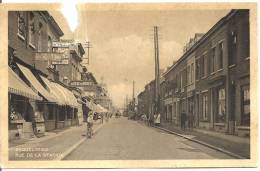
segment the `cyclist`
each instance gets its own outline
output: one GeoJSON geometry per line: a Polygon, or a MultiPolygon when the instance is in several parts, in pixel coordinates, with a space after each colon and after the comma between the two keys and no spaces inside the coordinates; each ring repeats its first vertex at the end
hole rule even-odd
{"type": "Polygon", "coordinates": [[[87,134],[89,138],[93,135],[93,121],[94,113],[92,110],[90,111],[89,112],[87,120],[87,134]]]}

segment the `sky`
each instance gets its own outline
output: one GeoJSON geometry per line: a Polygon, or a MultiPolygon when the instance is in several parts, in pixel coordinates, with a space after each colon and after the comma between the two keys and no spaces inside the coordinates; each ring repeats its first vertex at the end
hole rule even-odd
{"type": "Polygon", "coordinates": [[[68,14],[57,11],[50,11],[51,14],[63,30],[64,34],[63,38],[80,40],[81,42],[90,41],[92,45],[90,52],[90,63],[87,67],[89,71],[93,73],[99,82],[103,76],[103,82],[106,83],[109,94],[112,99],[114,104],[118,107],[123,107],[126,96],[132,97],[132,82],[135,81],[135,97],[143,90],[145,85],[154,79],[154,57],[153,34],[153,26],[159,26],[159,51],[160,68],[165,69],[169,66],[181,56],[184,45],[193,37],[195,33],[206,33],[212,26],[229,12],[229,10],[151,10],[144,9],[140,10],[116,9],[118,10],[78,10],[76,14],[70,14],[79,17],[71,21],[79,21],[72,26],[76,29],[72,32],[69,25],[71,19],[68,14]]]}

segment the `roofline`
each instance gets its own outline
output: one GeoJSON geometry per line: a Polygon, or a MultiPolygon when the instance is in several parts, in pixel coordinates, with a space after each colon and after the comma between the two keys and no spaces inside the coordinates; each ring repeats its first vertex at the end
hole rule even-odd
{"type": "Polygon", "coordinates": [[[53,29],[55,29],[60,37],[62,37],[64,34],[62,30],[57,23],[54,18],[50,15],[48,11],[41,11],[39,12],[46,16],[47,19],[51,25],[53,29]]]}
{"type": "Polygon", "coordinates": [[[199,39],[199,41],[198,41],[186,52],[176,61],[176,63],[171,66],[166,72],[161,75],[164,77],[166,75],[176,66],[182,61],[189,55],[199,46],[211,35],[219,28],[229,20],[230,20],[230,19],[233,15],[239,11],[239,10],[232,9],[228,14],[220,19],[214,26],[199,39]]]}

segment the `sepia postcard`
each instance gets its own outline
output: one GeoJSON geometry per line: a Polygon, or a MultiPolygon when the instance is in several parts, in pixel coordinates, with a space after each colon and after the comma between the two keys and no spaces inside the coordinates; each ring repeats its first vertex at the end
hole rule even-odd
{"type": "Polygon", "coordinates": [[[0,109],[0,163],[2,168],[182,168],[213,167],[256,167],[258,159],[257,62],[257,3],[94,3],[78,3],[71,1],[61,4],[0,4],[1,25],[0,48],[0,86],[1,90],[0,109]]]}

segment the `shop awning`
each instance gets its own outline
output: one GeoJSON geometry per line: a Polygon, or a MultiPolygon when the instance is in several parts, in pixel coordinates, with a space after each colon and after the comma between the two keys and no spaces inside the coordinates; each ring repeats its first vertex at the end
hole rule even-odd
{"type": "Polygon", "coordinates": [[[25,76],[27,78],[34,88],[36,90],[45,98],[50,102],[55,102],[57,101],[54,96],[47,91],[36,78],[31,71],[31,70],[19,64],[17,64],[20,69],[25,76]]]}
{"type": "Polygon", "coordinates": [[[72,92],[66,88],[57,83],[51,82],[53,83],[53,87],[54,85],[57,93],[58,92],[57,94],[61,97],[64,104],[67,105],[77,108],[76,107],[79,105],[76,98],[72,92]]]}
{"type": "Polygon", "coordinates": [[[42,76],[40,76],[41,78],[48,87],[49,87],[50,91],[51,94],[56,97],[57,101],[57,104],[60,105],[66,105],[66,102],[64,96],[66,96],[61,94],[64,92],[59,92],[59,90],[55,85],[56,83],[50,81],[46,78],[42,76]]]}
{"type": "Polygon", "coordinates": [[[31,88],[26,85],[12,69],[8,67],[8,92],[18,95],[26,97],[31,99],[38,100],[42,100],[42,98],[35,93],[31,88]]]}

